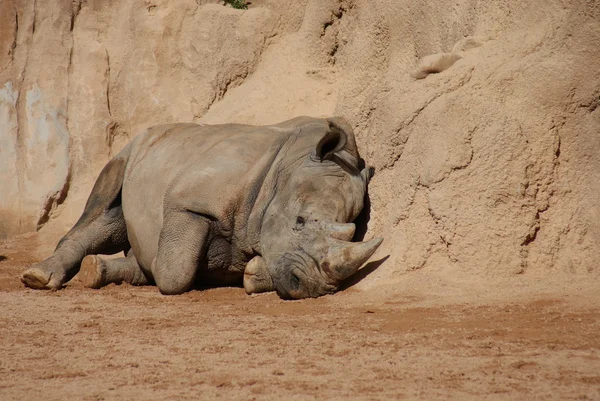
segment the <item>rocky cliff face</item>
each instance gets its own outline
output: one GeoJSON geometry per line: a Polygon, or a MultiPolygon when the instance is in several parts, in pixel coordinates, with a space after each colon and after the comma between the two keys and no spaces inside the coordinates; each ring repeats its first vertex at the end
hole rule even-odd
{"type": "Polygon", "coordinates": [[[473,274],[492,279],[524,272],[533,277],[597,274],[600,256],[600,73],[600,3],[585,0],[428,1],[309,0],[304,2],[257,0],[245,11],[223,6],[216,1],[190,0],[88,0],[5,0],[0,3],[0,238],[35,230],[50,224],[66,227],[77,218],[97,174],[107,160],[145,126],[173,121],[270,123],[303,114],[316,116],[343,115],[355,128],[361,153],[377,171],[371,187],[371,209],[368,236],[380,235],[387,239],[378,254],[391,258],[361,285],[366,289],[413,270],[423,269],[447,277],[473,274]],[[429,64],[441,61],[443,68],[435,69],[429,64]]]}

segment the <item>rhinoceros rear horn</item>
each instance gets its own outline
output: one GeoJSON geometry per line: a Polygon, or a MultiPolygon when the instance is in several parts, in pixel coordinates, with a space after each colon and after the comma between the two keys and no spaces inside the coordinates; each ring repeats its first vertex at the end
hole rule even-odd
{"type": "Polygon", "coordinates": [[[332,279],[339,282],[353,275],[373,254],[381,244],[383,240],[382,238],[378,238],[365,242],[356,243],[336,241],[329,249],[327,261],[329,264],[325,270],[332,279]]]}
{"type": "Polygon", "coordinates": [[[355,231],[356,227],[354,223],[332,223],[328,222],[324,224],[326,230],[330,237],[339,240],[345,241],[349,241],[353,238],[355,231]]]}

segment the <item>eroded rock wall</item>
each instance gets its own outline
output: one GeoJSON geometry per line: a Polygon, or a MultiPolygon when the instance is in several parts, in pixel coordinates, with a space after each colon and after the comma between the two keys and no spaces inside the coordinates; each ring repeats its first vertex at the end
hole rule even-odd
{"type": "Polygon", "coordinates": [[[523,273],[540,278],[551,274],[597,274],[600,254],[597,244],[600,237],[600,110],[600,4],[593,1],[422,1],[310,0],[305,2],[253,1],[248,11],[230,9],[214,1],[177,0],[83,1],[52,0],[45,2],[4,0],[0,8],[0,237],[35,230],[49,223],[67,226],[77,218],[98,171],[132,136],[148,125],[175,121],[273,123],[298,115],[342,115],[354,126],[362,154],[377,170],[371,186],[371,208],[368,236],[380,235],[386,238],[378,256],[391,255],[384,265],[360,285],[366,288],[414,270],[426,269],[444,274],[479,274],[491,279],[523,273]],[[442,72],[414,79],[419,58],[441,53],[456,54],[442,72]]]}

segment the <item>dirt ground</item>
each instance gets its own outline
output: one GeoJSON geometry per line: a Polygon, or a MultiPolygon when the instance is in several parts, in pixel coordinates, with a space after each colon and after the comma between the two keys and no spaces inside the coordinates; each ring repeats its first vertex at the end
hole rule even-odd
{"type": "Polygon", "coordinates": [[[170,297],[162,296],[155,287],[110,286],[100,290],[85,289],[76,280],[58,293],[24,289],[17,277],[26,266],[40,258],[35,233],[0,243],[0,400],[97,400],[130,399],[159,400],[210,399],[373,400],[377,399],[536,400],[600,400],[600,295],[590,290],[572,296],[549,293],[474,303],[432,296],[425,291],[378,302],[366,291],[350,288],[333,296],[301,301],[281,301],[274,293],[248,297],[241,288],[208,289],[170,297]]]}

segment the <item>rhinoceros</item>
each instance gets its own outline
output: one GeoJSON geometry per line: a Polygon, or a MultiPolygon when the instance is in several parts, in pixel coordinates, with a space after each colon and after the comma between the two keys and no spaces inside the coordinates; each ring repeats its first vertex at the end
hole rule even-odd
{"type": "Polygon", "coordinates": [[[162,294],[181,294],[195,285],[214,286],[243,285],[248,294],[275,290],[284,299],[316,297],[338,291],[341,282],[356,272],[378,248],[383,239],[378,238],[365,242],[350,242],[355,232],[354,220],[362,210],[366,191],[371,174],[358,153],[353,131],[342,117],[324,119],[299,117],[275,125],[259,126],[233,124],[215,125],[180,123],[151,127],[133,139],[104,167],[96,181],[81,216],[74,226],[59,242],[52,256],[28,268],[20,278],[26,286],[36,289],[58,289],[78,273],[85,287],[99,288],[108,284],[125,282],[135,285],[156,284],[162,294]],[[125,251],[125,257],[111,259],[97,254],[112,254],[125,251]]]}

